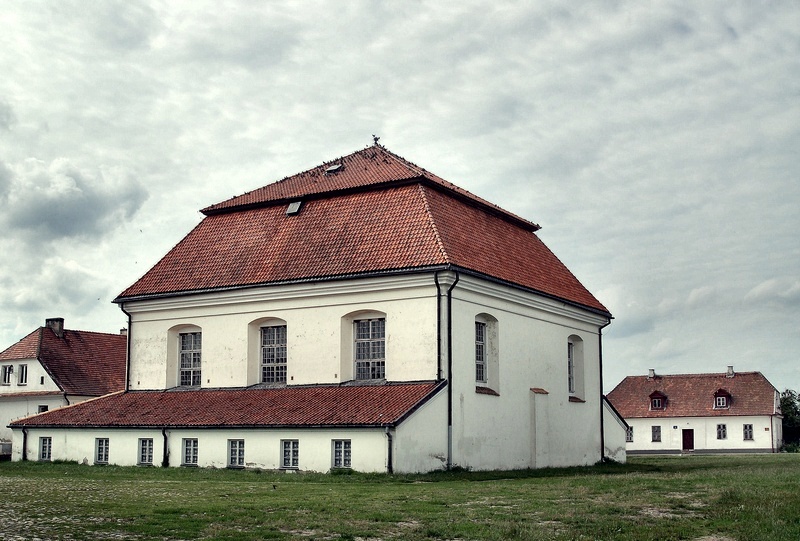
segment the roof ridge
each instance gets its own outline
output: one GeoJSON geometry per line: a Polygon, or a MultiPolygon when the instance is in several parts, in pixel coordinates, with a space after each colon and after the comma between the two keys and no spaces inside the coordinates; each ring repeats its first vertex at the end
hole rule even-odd
{"type": "Polygon", "coordinates": [[[435,237],[437,245],[446,263],[450,264],[452,262],[442,240],[439,230],[430,207],[426,191],[424,185],[418,185],[418,189],[423,200],[425,212],[435,237]]]}

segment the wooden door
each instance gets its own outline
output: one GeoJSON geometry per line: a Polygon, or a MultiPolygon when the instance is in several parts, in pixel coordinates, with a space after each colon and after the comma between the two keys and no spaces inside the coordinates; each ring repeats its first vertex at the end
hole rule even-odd
{"type": "Polygon", "coordinates": [[[682,449],[685,451],[689,451],[694,450],[694,433],[693,429],[682,429],[682,449]]]}

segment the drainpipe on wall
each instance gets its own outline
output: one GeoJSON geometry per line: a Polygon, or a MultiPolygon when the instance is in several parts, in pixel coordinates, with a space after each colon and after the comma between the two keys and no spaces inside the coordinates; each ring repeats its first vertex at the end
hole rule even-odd
{"type": "Polygon", "coordinates": [[[387,439],[387,473],[393,474],[393,436],[388,426],[385,427],[385,432],[387,439]]]}
{"type": "Polygon", "coordinates": [[[166,468],[169,467],[169,454],[168,445],[167,428],[163,426],[162,430],[163,442],[163,450],[162,467],[166,468]]]}
{"type": "Polygon", "coordinates": [[[436,324],[437,334],[437,381],[442,380],[442,354],[441,345],[442,341],[441,334],[441,292],[439,280],[439,272],[438,271],[434,273],[434,280],[437,291],[437,301],[436,305],[437,309],[437,320],[436,324]]]}
{"type": "Polygon", "coordinates": [[[601,326],[598,331],[599,361],[600,400],[600,450],[601,462],[604,462],[606,458],[605,451],[604,419],[603,386],[603,372],[602,337],[602,330],[610,324],[610,319],[607,323],[601,326]]]}
{"type": "Polygon", "coordinates": [[[453,407],[452,356],[452,292],[459,280],[460,276],[457,270],[455,273],[455,279],[447,291],[447,362],[448,366],[447,370],[448,390],[448,412],[447,455],[446,470],[452,469],[453,425],[453,407]]]}
{"type": "Polygon", "coordinates": [[[26,427],[23,427],[22,430],[23,435],[22,448],[22,455],[21,459],[23,462],[28,460],[27,459],[27,448],[28,432],[26,427]]]}
{"type": "Polygon", "coordinates": [[[130,369],[131,347],[132,326],[131,323],[131,314],[125,310],[124,303],[119,303],[120,308],[127,317],[128,319],[128,325],[126,335],[126,367],[125,386],[124,390],[125,392],[129,391],[130,381],[130,369]]]}

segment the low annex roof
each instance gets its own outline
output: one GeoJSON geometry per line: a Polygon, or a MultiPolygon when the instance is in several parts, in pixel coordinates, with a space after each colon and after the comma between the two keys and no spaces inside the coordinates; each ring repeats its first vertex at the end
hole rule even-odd
{"type": "Polygon", "coordinates": [[[627,376],[607,395],[609,400],[625,419],[640,418],[694,417],[740,416],[747,415],[772,415],[779,413],[776,401],[777,389],[759,372],[743,372],[730,375],[725,373],[641,376],[627,376]],[[728,408],[714,408],[715,393],[721,389],[731,394],[728,408]],[[666,397],[664,409],[650,409],[650,398],[653,393],[659,393],[666,397]]]}
{"type": "Polygon", "coordinates": [[[201,389],[194,390],[138,391],[121,392],[15,421],[9,425],[15,427],[99,427],[110,428],[141,427],[239,427],[243,428],[316,427],[347,427],[351,426],[374,427],[396,425],[445,386],[445,382],[416,382],[357,386],[303,386],[276,388],[201,389]]]}
{"type": "Polygon", "coordinates": [[[51,327],[45,326],[35,330],[15,344],[0,353],[0,362],[37,359],[63,393],[71,395],[98,396],[124,389],[125,384],[127,339],[125,335],[63,329],[60,337],[51,327]]]}
{"type": "Polygon", "coordinates": [[[207,216],[144,276],[120,294],[115,302],[144,298],[317,279],[347,278],[382,273],[405,272],[448,267],[471,271],[609,315],[606,309],[576,278],[535,234],[538,226],[449,183],[377,145],[202,210],[207,216]],[[303,201],[298,213],[287,213],[288,202],[303,201]]]}

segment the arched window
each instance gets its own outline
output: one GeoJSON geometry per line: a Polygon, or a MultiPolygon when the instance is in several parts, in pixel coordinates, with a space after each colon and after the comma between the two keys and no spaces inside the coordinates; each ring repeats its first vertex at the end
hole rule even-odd
{"type": "Polygon", "coordinates": [[[584,399],[584,343],[581,337],[574,335],[570,335],[567,341],[567,372],[568,390],[570,398],[576,401],[580,401],[584,399]]]}
{"type": "Polygon", "coordinates": [[[486,394],[499,394],[500,382],[499,357],[499,332],[498,319],[488,314],[482,313],[475,316],[475,371],[476,391],[486,394]]]}
{"type": "Polygon", "coordinates": [[[378,380],[386,378],[386,341],[387,333],[386,314],[382,312],[363,310],[349,313],[342,318],[342,364],[341,368],[342,380],[378,380]]]}

